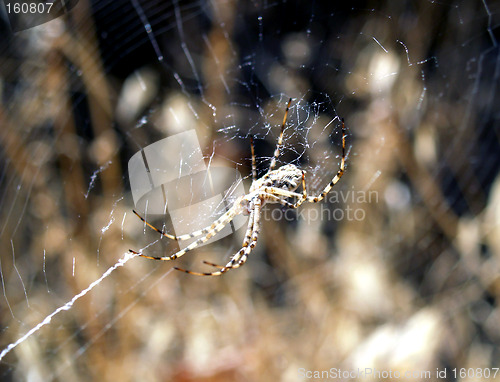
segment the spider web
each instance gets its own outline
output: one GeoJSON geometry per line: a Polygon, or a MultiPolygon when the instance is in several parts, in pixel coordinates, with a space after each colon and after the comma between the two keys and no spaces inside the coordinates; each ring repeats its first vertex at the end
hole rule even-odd
{"type": "MultiPolygon", "coordinates": [[[[1,316],[0,369],[2,380],[228,380],[306,380],[317,371],[368,369],[383,371],[447,371],[447,379],[454,380],[453,368],[481,369],[498,367],[500,334],[499,288],[499,113],[500,52],[498,42],[500,6],[490,1],[359,2],[331,6],[327,2],[253,1],[80,1],[68,15],[13,35],[3,17],[0,63],[0,241],[1,316]],[[250,136],[254,138],[259,178],[269,169],[289,98],[291,102],[278,165],[292,163],[305,170],[308,194],[318,195],[338,171],[341,158],[341,119],[347,126],[347,172],[323,203],[291,211],[281,206],[265,205],[260,239],[246,266],[218,278],[197,278],[171,271],[173,265],[210,272],[202,260],[223,264],[240,248],[245,228],[230,227],[235,233],[195,250],[174,264],[135,258],[129,247],[159,257],[181,248],[146,227],[135,215],[127,164],[132,156],[158,141],[194,129],[206,168],[235,168],[247,190],[251,182],[250,136]]],[[[235,199],[228,193],[216,207],[199,214],[199,221],[214,221],[235,199]]],[[[150,217],[156,226],[181,235],[170,214],[150,217]]],[[[177,187],[177,191],[192,201],[199,197],[197,187],[177,187]]],[[[174,165],[159,161],[148,163],[151,171],[166,172],[174,165]]],[[[166,159],[188,163],[195,149],[181,158],[166,159]]]]}

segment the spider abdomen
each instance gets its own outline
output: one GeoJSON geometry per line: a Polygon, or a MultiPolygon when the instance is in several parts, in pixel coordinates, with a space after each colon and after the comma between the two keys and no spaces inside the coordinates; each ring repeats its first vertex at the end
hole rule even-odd
{"type": "Polygon", "coordinates": [[[281,167],[276,170],[271,171],[264,177],[265,181],[263,186],[268,187],[278,188],[284,190],[291,191],[295,191],[299,187],[302,177],[303,170],[298,169],[294,164],[289,164],[281,167]]]}

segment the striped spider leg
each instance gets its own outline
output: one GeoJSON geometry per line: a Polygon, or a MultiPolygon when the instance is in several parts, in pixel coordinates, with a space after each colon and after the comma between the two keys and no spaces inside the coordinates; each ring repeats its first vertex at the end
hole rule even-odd
{"type": "Polygon", "coordinates": [[[209,226],[189,234],[177,236],[169,234],[157,228],[148,222],[134,210],[134,212],[147,226],[170,239],[179,241],[199,237],[198,239],[183,249],[169,256],[158,257],[148,256],[130,249],[130,252],[149,259],[168,261],[176,259],[206,242],[219,232],[239,214],[249,214],[249,219],[245,236],[240,250],[235,253],[225,265],[219,265],[211,262],[203,261],[207,265],[217,268],[216,271],[203,273],[175,267],[175,269],[189,274],[201,276],[218,276],[245,264],[251,251],[255,248],[260,230],[261,210],[265,203],[279,203],[290,208],[297,208],[305,202],[316,203],[321,201],[340,180],[345,171],[346,153],[345,147],[346,131],[344,120],[341,120],[342,130],[342,154],[340,167],[335,176],[318,196],[308,196],[306,187],[305,172],[292,164],[286,164],[274,170],[280,154],[288,113],[292,100],[291,98],[287,105],[280,133],[272,161],[266,174],[258,179],[257,174],[253,138],[251,138],[252,172],[252,182],[249,193],[238,198],[229,210],[209,226]],[[302,185],[302,194],[295,192],[302,185]],[[295,199],[296,203],[291,203],[287,199],[295,199]]]}

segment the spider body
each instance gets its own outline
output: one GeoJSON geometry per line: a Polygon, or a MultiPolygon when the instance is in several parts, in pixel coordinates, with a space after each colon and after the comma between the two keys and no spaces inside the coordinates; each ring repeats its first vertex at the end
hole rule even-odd
{"type": "Polygon", "coordinates": [[[290,99],[287,106],[275,152],[268,171],[265,175],[257,180],[257,175],[253,139],[251,141],[252,165],[252,183],[249,193],[238,198],[230,209],[208,227],[185,235],[175,236],[158,229],[149,223],[135,211],[134,212],[145,224],[167,238],[179,241],[200,237],[185,248],[170,256],[158,257],[149,256],[133,250],[131,252],[145,258],[165,261],[177,259],[207,241],[218,233],[238,215],[243,214],[249,216],[247,230],[240,250],[234,254],[226,265],[219,265],[204,261],[204,263],[218,269],[217,271],[202,273],[174,267],[177,270],[190,274],[202,276],[216,276],[221,275],[231,269],[237,268],[245,263],[251,251],[255,246],[260,232],[260,219],[262,206],[267,202],[274,203],[279,203],[290,208],[296,208],[306,201],[313,203],[320,202],[340,179],[345,171],[345,148],[346,128],[342,119],[342,154],[340,168],[332,180],[318,196],[308,196],[305,181],[305,172],[292,164],[284,165],[275,170],[275,166],[280,153],[287,116],[292,99],[290,99]],[[302,193],[295,192],[302,184],[302,193]],[[294,204],[288,200],[296,200],[294,204]]]}
{"type": "Polygon", "coordinates": [[[252,183],[252,185],[250,189],[250,193],[260,190],[266,187],[272,187],[280,189],[287,191],[295,191],[299,186],[304,172],[292,164],[287,164],[275,170],[270,171],[261,178],[252,183]]]}
{"type": "Polygon", "coordinates": [[[305,171],[300,170],[294,164],[288,164],[281,167],[276,170],[270,171],[261,178],[254,181],[251,186],[249,194],[242,196],[235,203],[240,205],[242,209],[242,213],[246,215],[250,215],[252,202],[254,202],[255,198],[259,198],[262,206],[264,206],[266,202],[277,203],[285,203],[286,196],[282,195],[277,195],[265,191],[270,189],[293,192],[299,187],[301,180],[305,171]]]}

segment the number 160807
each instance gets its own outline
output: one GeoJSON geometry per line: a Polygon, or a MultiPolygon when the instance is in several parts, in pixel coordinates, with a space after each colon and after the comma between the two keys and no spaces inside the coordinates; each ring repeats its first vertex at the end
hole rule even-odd
{"type": "Polygon", "coordinates": [[[499,368],[453,368],[452,371],[454,378],[495,378],[499,372],[499,368]]]}
{"type": "Polygon", "coordinates": [[[38,14],[49,13],[54,3],[6,3],[7,13],[24,14],[38,14]]]}

